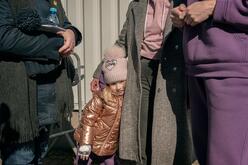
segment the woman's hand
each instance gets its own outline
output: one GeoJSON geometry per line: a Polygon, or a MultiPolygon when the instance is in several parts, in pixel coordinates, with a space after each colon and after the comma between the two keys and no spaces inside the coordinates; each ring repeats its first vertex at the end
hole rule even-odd
{"type": "Polygon", "coordinates": [[[184,20],[186,24],[191,26],[195,26],[201,23],[209,18],[209,16],[213,15],[214,9],[215,9],[216,1],[217,0],[202,0],[204,1],[199,1],[192,4],[188,6],[187,5],[187,10],[186,15],[184,20]]]}
{"type": "Polygon", "coordinates": [[[61,31],[57,33],[59,35],[63,37],[64,39],[64,45],[59,49],[59,53],[63,56],[67,56],[71,54],[73,52],[75,45],[75,36],[74,32],[70,29],[66,29],[65,31],[61,31]]]}

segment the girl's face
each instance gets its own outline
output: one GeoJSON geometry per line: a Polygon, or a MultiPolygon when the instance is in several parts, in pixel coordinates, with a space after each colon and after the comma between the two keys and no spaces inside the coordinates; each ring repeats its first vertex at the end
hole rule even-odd
{"type": "Polygon", "coordinates": [[[125,91],[126,81],[117,81],[119,82],[109,84],[109,86],[113,94],[118,96],[123,95],[125,91]]]}

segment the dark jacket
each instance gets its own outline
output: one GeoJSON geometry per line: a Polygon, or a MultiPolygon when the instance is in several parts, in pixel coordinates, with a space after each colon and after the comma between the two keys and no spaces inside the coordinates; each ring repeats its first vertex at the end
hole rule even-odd
{"type": "MultiPolygon", "coordinates": [[[[0,3],[0,84],[1,88],[0,93],[0,141],[5,143],[26,142],[31,140],[38,135],[37,103],[37,93],[36,80],[38,76],[34,78],[27,75],[27,67],[25,66],[25,62],[31,60],[43,67],[47,65],[55,63],[58,69],[54,75],[50,73],[42,73],[48,80],[50,77],[55,78],[56,84],[56,103],[58,111],[62,112],[66,110],[71,110],[73,106],[73,99],[71,85],[71,76],[68,71],[68,62],[71,59],[65,58],[63,60],[62,65],[58,65],[60,57],[58,50],[63,44],[63,39],[45,33],[27,34],[21,31],[16,26],[15,14],[13,14],[13,5],[9,2],[14,2],[14,0],[1,0],[0,3]],[[46,74],[50,75],[46,77],[46,74]]],[[[64,28],[72,28],[77,37],[77,43],[79,43],[81,38],[80,32],[74,27],[72,27],[65,15],[60,1],[58,1],[58,7],[59,17],[61,24],[64,28]]]]}

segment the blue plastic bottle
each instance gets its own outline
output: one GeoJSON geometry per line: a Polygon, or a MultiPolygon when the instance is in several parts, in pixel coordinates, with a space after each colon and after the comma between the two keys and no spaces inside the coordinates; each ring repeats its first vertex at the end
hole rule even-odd
{"type": "Polygon", "coordinates": [[[56,26],[59,26],[59,20],[57,16],[57,9],[53,7],[51,7],[49,11],[50,13],[48,17],[48,20],[53,24],[56,26]]]}

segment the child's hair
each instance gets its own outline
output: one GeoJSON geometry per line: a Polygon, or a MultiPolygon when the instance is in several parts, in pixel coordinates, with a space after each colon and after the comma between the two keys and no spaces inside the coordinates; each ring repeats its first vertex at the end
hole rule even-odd
{"type": "Polygon", "coordinates": [[[102,96],[105,102],[108,102],[109,100],[113,100],[113,97],[112,92],[109,86],[110,85],[106,85],[102,92],[102,96]]]}

